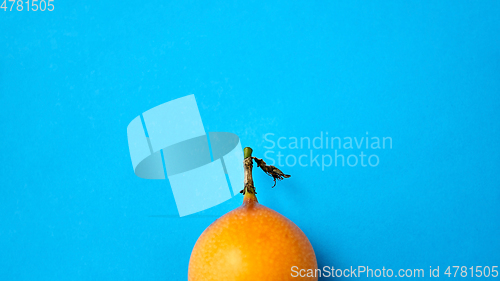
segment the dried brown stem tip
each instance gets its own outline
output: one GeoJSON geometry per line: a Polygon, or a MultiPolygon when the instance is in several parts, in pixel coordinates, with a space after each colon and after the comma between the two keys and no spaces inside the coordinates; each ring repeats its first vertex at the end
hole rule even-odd
{"type": "Polygon", "coordinates": [[[253,151],[250,147],[245,147],[244,152],[244,166],[245,176],[244,189],[239,192],[244,195],[248,193],[254,196],[256,194],[252,174],[253,164],[253,160],[256,162],[257,166],[261,168],[267,175],[272,176],[274,180],[274,184],[272,187],[276,186],[276,180],[282,180],[291,176],[286,174],[285,174],[279,169],[274,166],[269,165],[268,166],[264,160],[252,156],[253,151]]]}
{"type": "Polygon", "coordinates": [[[276,180],[282,180],[285,178],[289,178],[292,176],[290,175],[284,174],[281,170],[274,166],[269,165],[268,166],[264,160],[255,157],[251,157],[256,161],[257,167],[260,167],[267,175],[272,176],[274,180],[274,184],[272,187],[276,186],[276,180]]]}

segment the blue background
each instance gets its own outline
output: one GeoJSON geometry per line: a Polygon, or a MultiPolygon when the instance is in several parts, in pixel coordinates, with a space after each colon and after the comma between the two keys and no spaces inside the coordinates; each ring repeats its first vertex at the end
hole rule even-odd
{"type": "MultiPolygon", "coordinates": [[[[314,247],[320,264],[343,268],[360,265],[376,268],[426,268],[440,266],[442,273],[448,265],[483,266],[500,265],[500,154],[498,149],[500,97],[500,1],[442,1],[438,3],[414,1],[312,1],[293,5],[285,1],[262,3],[251,1],[189,2],[55,1],[54,12],[0,11],[0,130],[0,177],[0,280],[186,280],[190,252],[201,232],[220,215],[240,204],[241,196],[200,214],[178,219],[168,181],[140,179],[134,175],[127,146],[126,127],[133,118],[152,107],[189,94],[195,94],[206,131],[230,131],[240,136],[243,146],[253,146],[256,156],[263,156],[266,133],[289,137],[314,137],[325,131],[331,136],[387,136],[393,139],[393,149],[379,150],[380,164],[376,167],[332,167],[324,171],[316,167],[285,167],[292,178],[271,189],[272,180],[259,173],[255,175],[260,201],[291,219],[306,233],[314,247]]],[[[296,151],[282,150],[282,154],[300,153],[296,151]]]]}

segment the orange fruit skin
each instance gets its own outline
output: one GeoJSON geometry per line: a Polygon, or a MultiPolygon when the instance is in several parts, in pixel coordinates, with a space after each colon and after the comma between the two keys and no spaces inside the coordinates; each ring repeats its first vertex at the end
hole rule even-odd
{"type": "Polygon", "coordinates": [[[257,281],[302,280],[318,280],[318,277],[291,277],[298,275],[292,271],[292,266],[298,266],[294,270],[306,269],[302,275],[306,275],[308,269],[316,270],[317,262],[313,248],[305,234],[291,221],[279,213],[256,202],[248,202],[221,217],[209,226],[201,235],[197,241],[192,252],[189,264],[188,281],[244,281],[248,280],[257,281]]]}

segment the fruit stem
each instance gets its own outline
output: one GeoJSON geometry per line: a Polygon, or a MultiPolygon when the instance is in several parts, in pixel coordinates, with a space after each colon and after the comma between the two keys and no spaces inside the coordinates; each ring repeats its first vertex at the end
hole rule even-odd
{"type": "Polygon", "coordinates": [[[256,195],[252,173],[253,167],[252,149],[249,147],[245,147],[244,150],[244,189],[242,192],[244,195],[243,203],[245,204],[253,202],[258,202],[256,195]]]}
{"type": "Polygon", "coordinates": [[[244,197],[243,202],[244,204],[252,202],[258,202],[256,197],[256,193],[252,174],[253,166],[254,159],[258,167],[259,167],[268,175],[273,177],[274,181],[273,188],[276,184],[276,180],[282,180],[291,176],[286,174],[285,174],[279,169],[274,166],[267,165],[265,161],[261,159],[252,156],[253,150],[249,147],[244,147],[244,189],[239,193],[243,193],[244,197]]]}
{"type": "Polygon", "coordinates": [[[249,157],[252,157],[252,152],[253,152],[252,148],[248,147],[245,147],[244,150],[244,157],[245,159],[249,157]]]}

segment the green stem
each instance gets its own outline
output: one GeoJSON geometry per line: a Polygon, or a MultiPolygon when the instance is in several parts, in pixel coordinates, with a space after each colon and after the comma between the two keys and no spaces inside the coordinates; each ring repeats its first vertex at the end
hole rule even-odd
{"type": "Polygon", "coordinates": [[[247,157],[252,157],[252,154],[253,150],[249,147],[245,147],[244,150],[244,159],[249,158],[247,157]]]}

